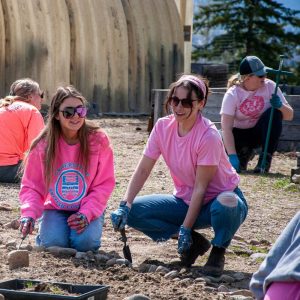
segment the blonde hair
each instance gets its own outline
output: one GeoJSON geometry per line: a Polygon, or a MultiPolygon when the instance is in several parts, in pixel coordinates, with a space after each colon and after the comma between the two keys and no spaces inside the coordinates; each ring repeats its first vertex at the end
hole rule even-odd
{"type": "Polygon", "coordinates": [[[3,99],[1,99],[0,106],[0,107],[4,107],[8,106],[14,102],[17,101],[21,101],[29,103],[30,101],[29,96],[34,93],[39,93],[40,89],[39,84],[35,81],[29,78],[25,78],[17,80],[11,85],[10,89],[9,96],[7,96],[3,99]]]}
{"type": "Polygon", "coordinates": [[[228,79],[227,88],[228,89],[233,86],[236,85],[241,85],[245,79],[249,76],[249,74],[243,75],[239,75],[241,74],[237,73],[233,75],[228,79]]]}
{"type": "MultiPolygon", "coordinates": [[[[38,137],[33,141],[31,146],[29,152],[33,150],[42,139],[44,139],[46,143],[44,166],[45,167],[44,178],[47,187],[49,187],[54,171],[55,158],[57,154],[57,149],[58,141],[61,135],[61,129],[60,122],[56,118],[59,112],[59,108],[66,98],[74,97],[80,100],[85,107],[87,105],[87,101],[76,88],[70,85],[65,87],[59,87],[56,92],[53,96],[49,110],[47,122],[45,127],[38,137]]],[[[88,139],[89,135],[94,132],[98,131],[100,127],[91,121],[85,119],[83,126],[79,129],[78,133],[78,137],[80,145],[80,150],[78,160],[78,162],[82,163],[86,172],[89,164],[90,151],[90,147],[88,139]]],[[[26,163],[25,160],[24,167],[26,163]]]]}

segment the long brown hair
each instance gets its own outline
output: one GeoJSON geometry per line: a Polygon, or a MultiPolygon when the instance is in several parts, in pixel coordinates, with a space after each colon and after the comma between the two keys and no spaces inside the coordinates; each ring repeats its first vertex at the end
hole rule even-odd
{"type": "Polygon", "coordinates": [[[9,96],[7,96],[3,99],[1,99],[0,106],[1,107],[9,106],[11,104],[15,101],[21,101],[29,103],[31,101],[30,100],[29,96],[35,93],[41,93],[39,85],[37,82],[29,78],[24,78],[16,80],[11,86],[10,89],[9,96]]]}
{"type": "MultiPolygon", "coordinates": [[[[54,173],[53,168],[57,152],[58,141],[60,137],[62,132],[60,124],[56,117],[59,113],[59,108],[63,101],[67,98],[73,97],[79,99],[85,107],[87,105],[87,101],[82,95],[76,88],[70,85],[71,86],[59,87],[54,95],[53,95],[50,107],[48,113],[48,117],[47,122],[45,127],[38,137],[33,141],[31,146],[29,152],[36,147],[39,142],[44,139],[46,143],[44,166],[45,168],[45,178],[46,186],[49,187],[53,173],[54,173]]],[[[78,163],[81,163],[86,171],[89,165],[90,149],[88,138],[91,133],[98,131],[100,127],[91,121],[85,119],[83,125],[78,131],[78,135],[80,146],[80,151],[78,159],[78,163]]]]}
{"type": "Polygon", "coordinates": [[[181,77],[185,76],[184,74],[180,76],[180,78],[175,82],[174,82],[170,85],[166,100],[164,106],[166,114],[167,113],[169,113],[173,94],[174,94],[176,88],[180,87],[181,86],[187,89],[188,91],[188,96],[186,97],[190,98],[193,91],[194,91],[199,102],[200,101],[204,101],[204,103],[203,108],[204,108],[207,102],[208,95],[210,94],[209,83],[209,81],[205,78],[199,75],[191,74],[193,76],[200,80],[204,83],[206,92],[204,92],[197,86],[192,82],[188,80],[181,80],[181,77]]]}

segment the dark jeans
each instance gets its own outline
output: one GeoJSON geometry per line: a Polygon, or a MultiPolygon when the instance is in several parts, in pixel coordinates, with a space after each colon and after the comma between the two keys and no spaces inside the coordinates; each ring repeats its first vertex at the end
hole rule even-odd
{"type": "MultiPolygon", "coordinates": [[[[268,127],[270,116],[271,108],[270,108],[264,112],[257,123],[253,128],[245,129],[233,128],[233,132],[237,154],[241,153],[242,148],[246,148],[253,149],[261,147],[263,152],[264,150],[267,135],[268,127]]],[[[281,134],[282,130],[282,114],[280,110],[274,109],[272,125],[268,147],[267,152],[272,155],[276,150],[278,145],[279,138],[281,134]]]]}
{"type": "Polygon", "coordinates": [[[0,166],[0,182],[5,183],[16,183],[20,182],[20,174],[18,174],[19,169],[21,162],[21,160],[19,163],[15,165],[5,166],[0,166]]]}

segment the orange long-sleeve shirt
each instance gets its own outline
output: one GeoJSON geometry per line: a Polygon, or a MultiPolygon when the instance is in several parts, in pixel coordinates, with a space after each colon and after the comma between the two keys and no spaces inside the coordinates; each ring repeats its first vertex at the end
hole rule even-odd
{"type": "Polygon", "coordinates": [[[36,107],[28,103],[20,101],[14,101],[10,106],[0,108],[0,166],[14,165],[24,158],[24,153],[28,150],[33,139],[40,133],[44,126],[44,122],[42,116],[36,107]]]}

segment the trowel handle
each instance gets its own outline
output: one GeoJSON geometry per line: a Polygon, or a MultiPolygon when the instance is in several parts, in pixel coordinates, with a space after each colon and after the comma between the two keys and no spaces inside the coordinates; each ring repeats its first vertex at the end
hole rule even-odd
{"type": "Polygon", "coordinates": [[[127,237],[125,232],[125,228],[123,228],[120,230],[121,236],[122,241],[126,244],[127,240],[127,237]]]}

